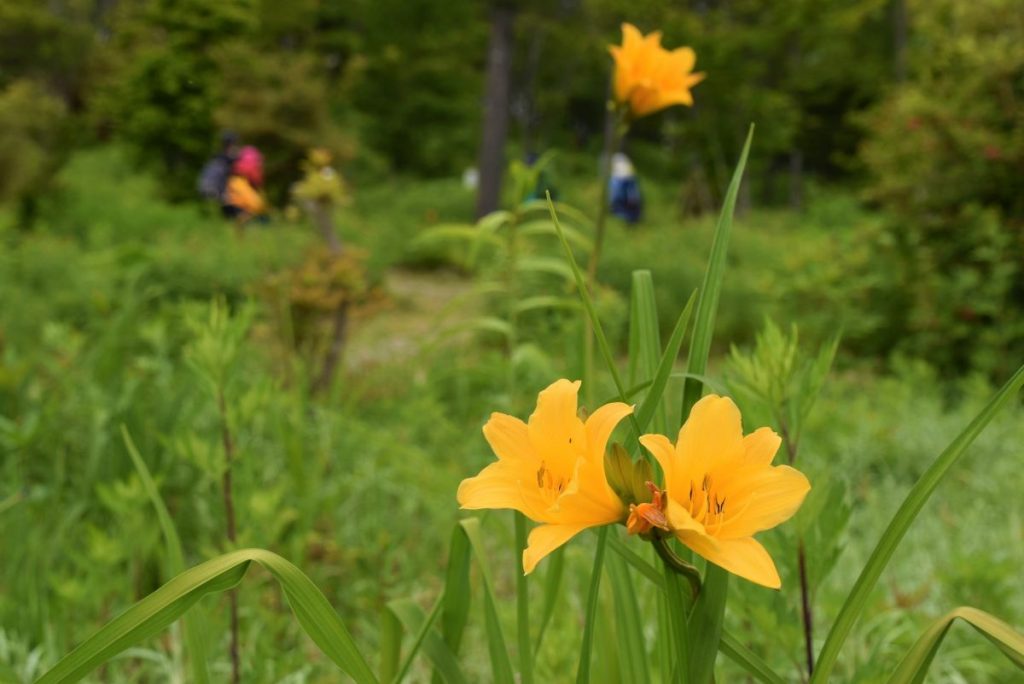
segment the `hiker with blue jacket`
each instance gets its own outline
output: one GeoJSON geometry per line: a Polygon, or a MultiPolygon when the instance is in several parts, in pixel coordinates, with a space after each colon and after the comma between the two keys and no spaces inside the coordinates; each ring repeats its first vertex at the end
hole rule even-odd
{"type": "Polygon", "coordinates": [[[205,164],[200,173],[197,183],[197,190],[202,197],[211,202],[216,202],[226,216],[225,193],[236,161],[239,154],[238,135],[231,131],[225,131],[221,137],[221,150],[205,164]]]}

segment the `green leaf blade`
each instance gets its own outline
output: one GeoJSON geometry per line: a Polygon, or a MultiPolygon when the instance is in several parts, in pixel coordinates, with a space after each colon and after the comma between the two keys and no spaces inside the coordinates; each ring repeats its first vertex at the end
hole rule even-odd
{"type": "Polygon", "coordinates": [[[295,566],[280,556],[261,549],[244,549],[217,557],[183,572],[103,626],[41,677],[35,684],[62,684],[75,682],[126,649],[155,635],[183,614],[205,595],[222,592],[234,587],[243,579],[251,562],[258,562],[278,580],[300,625],[321,650],[340,668],[361,684],[376,684],[377,680],[343,624],[318,588],[295,566]]]}
{"type": "Polygon", "coordinates": [[[889,684],[920,684],[924,681],[929,667],[950,628],[957,619],[965,621],[994,644],[1019,668],[1024,669],[1024,636],[1003,621],[983,611],[969,607],[958,607],[934,622],[922,635],[910,650],[889,680],[889,684]]]}
{"type": "Polygon", "coordinates": [[[812,684],[829,681],[841,648],[854,624],[866,607],[873,589],[914,520],[946,474],[963,456],[970,445],[1010,399],[1016,396],[1024,383],[1024,366],[1022,366],[993,397],[985,407],[953,441],[920,477],[905,498],[880,539],[842,607],[827,637],[811,679],[812,684]]]}

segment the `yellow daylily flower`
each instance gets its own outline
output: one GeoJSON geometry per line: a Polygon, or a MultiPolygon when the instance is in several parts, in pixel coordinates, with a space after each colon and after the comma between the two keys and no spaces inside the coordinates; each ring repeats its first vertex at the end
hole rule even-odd
{"type": "Polygon", "coordinates": [[[539,393],[536,408],[527,423],[507,414],[493,413],[483,429],[484,435],[498,459],[474,477],[462,480],[456,498],[463,509],[515,509],[541,525],[531,531],[522,560],[525,573],[531,573],[539,561],[586,528],[619,522],[625,515],[625,507],[606,481],[604,462],[606,444],[616,425],[634,409],[625,403],[606,404],[595,411],[584,421],[577,416],[577,398],[580,382],[560,379],[539,393]]]}
{"type": "Polygon", "coordinates": [[[656,31],[645,36],[632,24],[624,23],[622,27],[623,37],[622,45],[608,47],[615,62],[614,88],[616,101],[623,105],[628,105],[634,118],[639,118],[676,104],[692,106],[693,99],[690,89],[705,78],[705,74],[693,72],[696,56],[692,48],[684,47],[669,51],[661,46],[661,33],[656,31]]]}
{"type": "Polygon", "coordinates": [[[731,399],[709,394],[695,404],[674,445],[663,435],[643,435],[639,441],[658,459],[664,473],[667,498],[665,513],[670,530],[686,546],[709,561],[741,577],[770,588],[780,588],[781,581],[773,561],[762,545],[752,537],[755,533],[772,528],[794,515],[811,487],[805,475],[790,467],[770,465],[782,440],[772,429],[763,427],[746,436],[742,432],[740,412],[731,399]]]}

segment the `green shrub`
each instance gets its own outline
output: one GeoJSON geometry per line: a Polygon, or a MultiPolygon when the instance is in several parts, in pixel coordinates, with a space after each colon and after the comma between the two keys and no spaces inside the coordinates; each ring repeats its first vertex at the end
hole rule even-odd
{"type": "Polygon", "coordinates": [[[878,244],[879,257],[895,264],[909,306],[890,317],[886,325],[900,334],[894,348],[926,358],[948,371],[961,373],[972,366],[1002,376],[1024,350],[1024,242],[1021,237],[1024,220],[1024,126],[1018,101],[1024,96],[1024,26],[1020,21],[1020,5],[1012,0],[981,0],[969,3],[943,0],[914,4],[914,39],[911,45],[911,77],[863,120],[869,135],[861,154],[871,176],[866,195],[890,212],[886,240],[878,244]]]}
{"type": "Polygon", "coordinates": [[[0,170],[0,203],[15,200],[19,202],[19,216],[21,224],[30,224],[35,217],[36,206],[40,195],[52,187],[54,174],[67,156],[67,113],[63,101],[51,95],[33,81],[18,79],[0,90],[0,170]]]}

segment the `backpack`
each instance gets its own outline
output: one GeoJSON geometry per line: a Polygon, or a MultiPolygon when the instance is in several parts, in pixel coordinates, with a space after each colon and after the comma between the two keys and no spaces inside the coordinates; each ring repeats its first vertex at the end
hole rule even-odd
{"type": "Polygon", "coordinates": [[[209,200],[221,201],[231,170],[231,163],[224,155],[218,155],[207,162],[202,169],[197,180],[197,190],[201,196],[209,200]]]}

